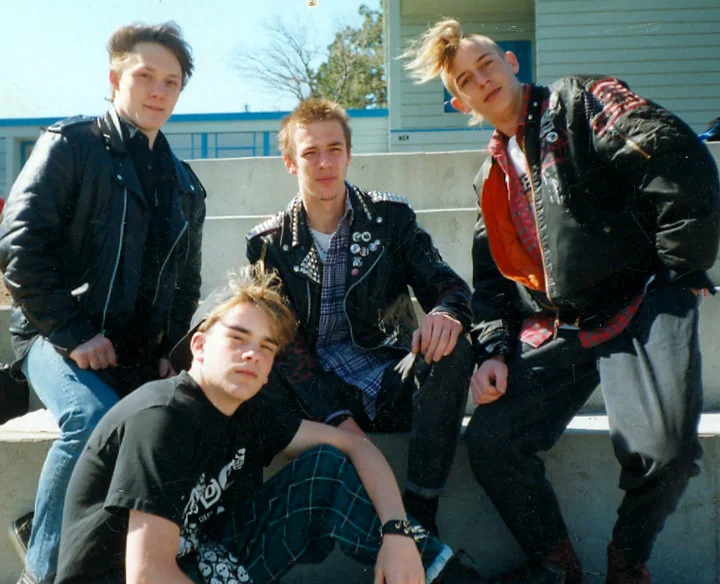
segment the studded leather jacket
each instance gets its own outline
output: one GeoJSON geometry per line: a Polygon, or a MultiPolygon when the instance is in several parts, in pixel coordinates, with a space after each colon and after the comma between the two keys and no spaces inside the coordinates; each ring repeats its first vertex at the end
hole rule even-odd
{"type": "MultiPolygon", "coordinates": [[[[397,195],[381,192],[366,192],[348,183],[350,201],[353,207],[344,308],[353,343],[365,349],[394,351],[401,355],[410,349],[412,333],[418,327],[408,289],[410,285],[424,312],[445,312],[459,320],[467,331],[471,320],[470,291],[467,285],[442,259],[427,232],[418,226],[415,215],[407,200],[397,195]]],[[[322,266],[308,226],[306,215],[300,197],[296,196],[285,210],[251,230],[247,236],[247,257],[251,263],[263,262],[267,270],[276,270],[282,280],[292,308],[298,319],[297,341],[312,352],[318,338],[322,277],[322,266]]]]}

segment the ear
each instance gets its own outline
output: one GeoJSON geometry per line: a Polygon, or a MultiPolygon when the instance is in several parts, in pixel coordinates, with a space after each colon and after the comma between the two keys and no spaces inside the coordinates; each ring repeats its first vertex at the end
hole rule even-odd
{"type": "Polygon", "coordinates": [[[119,88],[120,74],[112,69],[110,69],[109,72],[109,82],[113,89],[117,91],[119,88]]]}
{"type": "Polygon", "coordinates": [[[286,168],[290,174],[297,175],[297,167],[294,161],[286,153],[283,157],[284,163],[286,168]]]}
{"type": "Polygon", "coordinates": [[[470,113],[470,108],[465,105],[459,98],[453,96],[450,101],[452,107],[461,112],[465,114],[470,113]]]}
{"type": "Polygon", "coordinates": [[[205,332],[195,332],[191,338],[190,342],[190,346],[191,352],[193,356],[193,361],[204,362],[204,349],[206,338],[205,332]]]}
{"type": "Polygon", "coordinates": [[[507,51],[504,56],[506,62],[510,65],[512,72],[516,75],[518,74],[520,69],[519,62],[516,55],[511,51],[507,51]]]}

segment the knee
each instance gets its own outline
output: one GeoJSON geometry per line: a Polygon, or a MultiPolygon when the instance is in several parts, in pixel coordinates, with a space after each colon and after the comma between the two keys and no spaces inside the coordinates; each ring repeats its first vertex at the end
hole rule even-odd
{"type": "Polygon", "coordinates": [[[108,410],[109,406],[96,401],[75,404],[62,412],[58,420],[58,424],[63,437],[67,440],[74,440],[85,443],[99,421],[108,410]]]}
{"type": "Polygon", "coordinates": [[[475,410],[464,434],[464,439],[467,446],[471,464],[481,470],[485,468],[489,469],[495,461],[501,460],[506,454],[508,444],[494,428],[494,419],[490,416],[486,416],[482,405],[475,410]]]}
{"type": "Polygon", "coordinates": [[[627,453],[617,456],[622,468],[620,487],[626,490],[642,488],[659,480],[667,484],[676,483],[686,484],[690,478],[699,474],[699,468],[696,462],[702,455],[702,449],[698,443],[684,447],[676,441],[670,440],[655,441],[652,454],[643,454],[636,452],[627,453]]]}
{"type": "Polygon", "coordinates": [[[464,335],[459,337],[455,346],[452,352],[433,365],[436,374],[442,375],[444,378],[461,380],[464,382],[468,381],[474,365],[474,357],[472,347],[468,339],[464,335]]]}
{"type": "Polygon", "coordinates": [[[296,472],[309,475],[314,479],[336,479],[342,475],[346,470],[349,467],[354,469],[348,457],[336,447],[326,444],[322,444],[306,451],[293,462],[296,472]]]}

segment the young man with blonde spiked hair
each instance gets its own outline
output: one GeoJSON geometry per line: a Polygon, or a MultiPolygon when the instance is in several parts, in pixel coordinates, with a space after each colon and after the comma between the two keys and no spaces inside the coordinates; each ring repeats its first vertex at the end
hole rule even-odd
{"type": "Polygon", "coordinates": [[[473,242],[474,287],[472,336],[478,368],[470,382],[476,409],[465,436],[474,474],[531,561],[524,568],[498,577],[497,582],[535,582],[548,566],[557,571],[557,583],[578,584],[584,576],[538,451],[549,449],[600,382],[605,399],[615,453],[621,466],[620,486],[625,492],[607,552],[607,584],[651,583],[647,566],[654,540],[696,471],[701,451],[696,435],[702,397],[698,333],[698,289],[714,289],[706,274],[717,256],[720,210],[717,168],[710,153],[686,124],[658,105],[632,92],[625,83],[612,77],[576,75],[560,79],[549,87],[518,82],[519,60],[486,36],[465,34],[456,20],[443,20],[429,29],[406,51],[407,68],[419,83],[439,76],[451,94],[453,107],[495,127],[487,159],[475,181],[480,210],[473,242]]]}
{"type": "Polygon", "coordinates": [[[65,493],[71,472],[95,424],[117,400],[148,380],[174,375],[167,354],[185,331],[199,299],[202,227],[205,214],[205,191],[190,167],[175,156],[161,129],[173,111],[182,90],[194,70],[191,51],[175,22],[156,25],[134,24],[117,28],[108,41],[112,108],[103,116],[70,118],[53,124],[38,140],[9,195],[0,226],[0,266],[13,300],[11,331],[17,360],[14,366],[20,369],[59,425],[60,436],[51,447],[41,473],[34,512],[13,523],[9,532],[16,548],[26,561],[21,583],[54,583],[65,493]]]}
{"type": "Polygon", "coordinates": [[[483,581],[474,569],[462,565],[457,555],[416,523],[409,523],[393,473],[381,453],[366,439],[319,423],[303,421],[273,404],[262,391],[276,356],[292,338],[297,322],[279,291],[277,277],[256,271],[245,274],[201,304],[192,319],[189,331],[171,353],[172,364],[181,373],[173,378],[151,382],[119,402],[98,424],[77,464],[69,486],[62,535],[57,584],[114,584],[169,583],[260,584],[276,582],[296,564],[323,561],[337,544],[344,553],[364,563],[375,564],[376,584],[478,583],[483,581]],[[280,451],[294,460],[263,485],[263,469],[280,451]]]}
{"type": "Polygon", "coordinates": [[[309,419],[325,422],[354,433],[400,431],[411,431],[407,479],[403,499],[408,512],[429,530],[437,533],[436,512],[453,460],[466,401],[472,364],[471,351],[465,336],[471,319],[469,287],[442,259],[427,232],[420,228],[406,198],[380,191],[366,191],[345,181],[351,157],[351,133],[347,114],[339,105],[327,100],[307,100],[282,121],[279,140],[287,170],[297,177],[299,190],[286,209],[248,233],[247,256],[251,263],[260,263],[279,274],[299,323],[298,337],[278,364],[270,387],[289,409],[309,419]],[[410,285],[426,315],[418,328],[409,292],[410,285]]]}

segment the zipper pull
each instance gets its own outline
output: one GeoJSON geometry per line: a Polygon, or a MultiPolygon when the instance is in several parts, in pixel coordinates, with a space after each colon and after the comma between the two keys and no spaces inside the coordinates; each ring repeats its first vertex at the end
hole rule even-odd
{"type": "Polygon", "coordinates": [[[552,338],[554,341],[557,337],[560,324],[559,314],[559,310],[557,310],[556,313],[553,323],[553,333],[552,338]]]}

